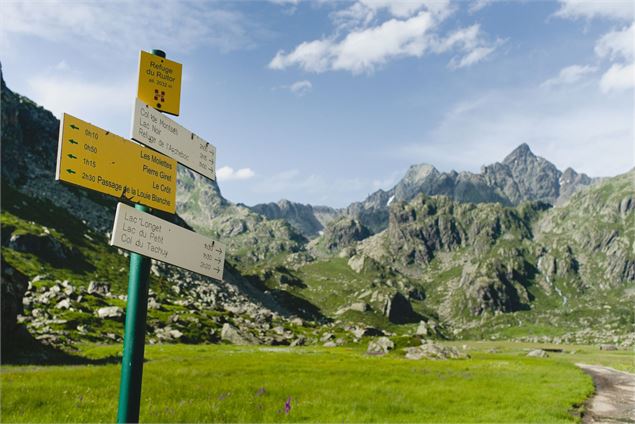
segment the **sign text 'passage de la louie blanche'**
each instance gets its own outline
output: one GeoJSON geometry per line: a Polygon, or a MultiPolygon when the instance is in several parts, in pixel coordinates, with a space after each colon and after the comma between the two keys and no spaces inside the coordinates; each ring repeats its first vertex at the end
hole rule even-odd
{"type": "Polygon", "coordinates": [[[138,210],[125,204],[118,203],[110,244],[151,258],[177,266],[217,279],[222,281],[225,253],[225,248],[224,244],[178,226],[147,213],[138,210]]]}
{"type": "Polygon", "coordinates": [[[144,51],[140,52],[138,88],[137,97],[154,108],[163,112],[178,116],[180,112],[180,101],[181,87],[182,65],[178,63],[144,51]]]}
{"type": "Polygon", "coordinates": [[[168,156],[191,169],[215,181],[215,167],[216,151],[215,147],[171,119],[149,106],[139,99],[136,99],[134,108],[131,138],[168,156]]]}
{"type": "Polygon", "coordinates": [[[176,161],[164,155],[130,141],[65,113],[61,120],[57,162],[56,179],[90,189],[116,197],[123,197],[130,201],[175,214],[176,206],[176,161]]]}

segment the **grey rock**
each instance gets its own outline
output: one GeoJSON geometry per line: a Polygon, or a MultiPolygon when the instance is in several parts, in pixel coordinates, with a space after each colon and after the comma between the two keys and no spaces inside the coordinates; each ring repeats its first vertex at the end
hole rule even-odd
{"type": "Polygon", "coordinates": [[[148,309],[151,310],[159,310],[161,309],[161,305],[155,298],[151,297],[148,300],[148,309]]]}
{"type": "Polygon", "coordinates": [[[394,349],[394,343],[387,337],[380,337],[380,338],[373,340],[369,342],[367,350],[367,354],[374,355],[382,355],[387,354],[390,350],[394,349]]]}
{"type": "Polygon", "coordinates": [[[423,358],[435,360],[456,359],[464,359],[469,358],[469,355],[461,352],[455,348],[435,344],[430,341],[419,346],[405,348],[406,354],[405,356],[407,359],[418,360],[423,358]]]}
{"type": "Polygon", "coordinates": [[[531,351],[526,355],[529,357],[536,357],[545,358],[549,357],[549,356],[547,352],[541,349],[536,349],[531,351]]]}
{"type": "Polygon", "coordinates": [[[225,323],[222,328],[221,333],[221,339],[229,342],[236,345],[248,345],[259,344],[259,340],[255,337],[248,333],[242,332],[235,327],[228,323],[225,323]]]}
{"type": "Polygon", "coordinates": [[[69,309],[71,305],[70,301],[71,300],[67,298],[62,300],[55,305],[55,308],[60,309],[69,309]]]}
{"type": "Polygon", "coordinates": [[[106,296],[110,293],[110,283],[103,281],[97,282],[99,281],[91,281],[88,286],[87,293],[95,295],[106,296]]]}
{"type": "Polygon", "coordinates": [[[115,306],[111,306],[109,307],[102,307],[97,310],[96,314],[99,318],[118,319],[122,318],[124,316],[124,312],[122,308],[115,306]]]}
{"type": "Polygon", "coordinates": [[[600,344],[599,349],[605,351],[614,351],[618,350],[618,347],[616,345],[612,344],[600,344]]]}

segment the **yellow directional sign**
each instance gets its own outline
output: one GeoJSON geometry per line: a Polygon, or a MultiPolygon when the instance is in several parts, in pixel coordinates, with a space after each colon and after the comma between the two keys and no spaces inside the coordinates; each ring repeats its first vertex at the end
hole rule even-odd
{"type": "Polygon", "coordinates": [[[60,125],[56,179],[120,198],[125,198],[131,201],[172,213],[176,211],[176,161],[166,156],[128,140],[65,113],[60,125]]]}
{"type": "Polygon", "coordinates": [[[162,112],[178,116],[180,111],[180,99],[181,85],[182,65],[178,63],[141,50],[139,66],[138,92],[137,97],[147,104],[162,112]]]}

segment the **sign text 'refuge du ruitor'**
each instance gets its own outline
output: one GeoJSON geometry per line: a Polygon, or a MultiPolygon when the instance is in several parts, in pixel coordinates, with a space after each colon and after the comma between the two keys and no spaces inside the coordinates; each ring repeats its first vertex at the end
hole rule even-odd
{"type": "Polygon", "coordinates": [[[138,90],[137,97],[147,104],[163,112],[178,116],[180,112],[180,102],[182,65],[181,64],[144,51],[140,52],[138,90]]]}

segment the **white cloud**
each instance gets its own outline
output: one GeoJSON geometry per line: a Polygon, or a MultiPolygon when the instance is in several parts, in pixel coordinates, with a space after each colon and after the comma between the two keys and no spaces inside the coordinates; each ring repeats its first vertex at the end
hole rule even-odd
{"type": "Polygon", "coordinates": [[[600,81],[600,87],[603,92],[618,91],[635,88],[635,63],[628,64],[630,65],[615,64],[603,75],[600,81]]]}
{"type": "Polygon", "coordinates": [[[605,18],[618,21],[628,21],[631,25],[618,30],[610,31],[597,40],[594,51],[599,58],[609,61],[611,65],[600,78],[599,83],[600,90],[604,93],[616,91],[629,90],[635,87],[635,78],[634,71],[635,67],[634,58],[635,30],[635,1],[605,1],[561,0],[561,9],[555,14],[561,17],[573,19],[584,17],[588,19],[597,18],[605,18]]]}
{"type": "Polygon", "coordinates": [[[312,84],[310,81],[306,80],[301,80],[303,81],[298,81],[294,83],[289,87],[290,91],[298,96],[304,96],[304,95],[309,93],[312,89],[312,84]]]}
{"type": "Polygon", "coordinates": [[[633,21],[635,10],[635,3],[630,0],[560,0],[560,8],[555,15],[559,17],[572,19],[583,18],[589,19],[598,18],[606,18],[616,20],[633,21]]]}
{"type": "Polygon", "coordinates": [[[468,9],[469,13],[473,14],[494,3],[496,1],[494,0],[473,0],[468,9]]]}
{"type": "Polygon", "coordinates": [[[507,90],[494,92],[461,102],[448,112],[435,128],[422,136],[422,141],[414,142],[397,148],[398,156],[413,162],[423,162],[430,163],[443,170],[453,169],[479,171],[481,165],[503,159],[510,151],[523,142],[527,142],[535,153],[553,162],[561,169],[571,166],[578,171],[594,176],[614,175],[625,172],[634,166],[632,153],[635,134],[632,97],[627,93],[619,92],[610,97],[605,96],[592,85],[579,85],[564,91],[537,90],[533,88],[507,90]]]}
{"type": "Polygon", "coordinates": [[[97,42],[100,47],[121,48],[132,46],[159,46],[169,51],[186,51],[202,45],[213,45],[225,51],[252,46],[259,31],[258,27],[245,19],[243,15],[237,12],[228,10],[212,9],[207,2],[157,2],[146,0],[139,1],[95,2],[70,2],[59,0],[43,1],[2,2],[2,24],[0,28],[0,39],[23,35],[35,36],[53,41],[71,42],[73,45],[85,48],[96,48],[92,42],[97,42]]]}
{"type": "Polygon", "coordinates": [[[249,168],[243,168],[235,170],[231,167],[227,166],[224,166],[216,171],[217,178],[219,182],[222,181],[245,180],[249,179],[255,176],[255,172],[249,168]]]}
{"type": "Polygon", "coordinates": [[[477,63],[481,61],[491,54],[495,50],[495,46],[485,47],[481,46],[474,49],[465,55],[460,59],[453,58],[448,65],[452,69],[456,69],[470,66],[477,63]]]}
{"type": "MultiPolygon", "coordinates": [[[[39,104],[51,111],[58,117],[64,112],[71,114],[94,123],[99,126],[103,125],[103,122],[110,121],[111,116],[126,117],[123,122],[127,122],[127,112],[133,104],[130,99],[134,98],[134,92],[135,82],[131,80],[123,81],[112,81],[96,79],[89,82],[66,74],[58,75],[47,73],[35,76],[27,81],[28,90],[26,94],[39,104]]],[[[118,134],[124,136],[127,134],[118,134]]]]}
{"type": "Polygon", "coordinates": [[[614,60],[621,58],[625,60],[633,60],[633,52],[635,40],[635,24],[631,24],[631,27],[625,27],[624,29],[610,32],[601,37],[597,42],[595,48],[595,52],[599,57],[614,60]]]}
{"type": "Polygon", "coordinates": [[[587,75],[595,73],[598,69],[596,67],[587,65],[573,65],[562,69],[556,77],[549,79],[542,83],[542,87],[552,87],[556,86],[561,85],[573,84],[580,81],[587,75]]]}
{"type": "MultiPolygon", "coordinates": [[[[345,14],[349,20],[349,24],[344,25],[346,35],[340,36],[338,32],[326,38],[301,43],[292,52],[278,51],[269,64],[269,68],[280,70],[296,66],[306,71],[318,73],[340,70],[349,71],[354,74],[371,73],[378,67],[392,60],[405,57],[421,57],[427,52],[443,53],[452,49],[458,49],[463,57],[453,59],[450,65],[452,69],[473,65],[488,56],[503,41],[499,41],[488,45],[483,39],[479,25],[474,25],[458,30],[444,38],[435,33],[440,24],[450,11],[447,2],[438,3],[430,2],[412,2],[405,5],[378,1],[371,3],[376,9],[387,8],[396,16],[409,16],[414,10],[419,11],[415,15],[405,18],[392,18],[374,26],[367,26],[375,15],[366,3],[359,2],[341,12],[345,14]],[[358,28],[350,29],[350,21],[354,21],[358,28]],[[364,15],[364,7],[373,13],[364,15]],[[425,10],[418,10],[425,5],[425,10]]],[[[336,14],[337,19],[342,19],[343,14],[336,14]]],[[[339,30],[343,29],[341,22],[339,30]]]]}

